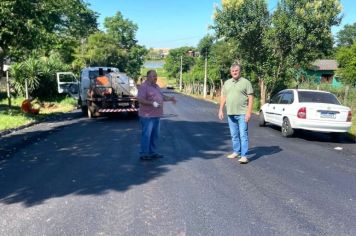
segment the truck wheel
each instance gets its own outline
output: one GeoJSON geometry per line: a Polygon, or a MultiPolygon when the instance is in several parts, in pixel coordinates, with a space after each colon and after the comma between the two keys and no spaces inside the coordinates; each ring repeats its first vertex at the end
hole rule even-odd
{"type": "Polygon", "coordinates": [[[84,101],[82,101],[81,97],[79,97],[78,102],[78,107],[80,107],[83,115],[85,115],[83,116],[87,115],[87,111],[88,107],[84,104],[87,104],[82,102],[84,101]]]}
{"type": "Polygon", "coordinates": [[[88,107],[86,106],[81,106],[81,110],[84,116],[85,115],[87,114],[88,107]]]}
{"type": "Polygon", "coordinates": [[[95,114],[94,116],[95,113],[94,108],[90,106],[88,106],[87,111],[87,115],[89,119],[95,118],[95,114]]]}
{"type": "Polygon", "coordinates": [[[132,111],[131,116],[136,119],[136,118],[140,117],[138,115],[138,112],[133,112],[132,111]]]}
{"type": "Polygon", "coordinates": [[[283,120],[282,126],[281,129],[282,135],[285,137],[289,137],[293,135],[294,131],[292,127],[291,126],[289,119],[286,116],[283,120]]]}

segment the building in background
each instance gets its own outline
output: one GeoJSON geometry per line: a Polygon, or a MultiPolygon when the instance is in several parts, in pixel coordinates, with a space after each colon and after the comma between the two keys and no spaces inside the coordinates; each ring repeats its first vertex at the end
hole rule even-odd
{"type": "Polygon", "coordinates": [[[314,78],[315,83],[322,84],[330,84],[334,87],[341,87],[342,83],[339,81],[337,76],[336,75],[336,71],[338,68],[338,64],[336,60],[328,59],[320,59],[313,62],[311,67],[307,70],[307,75],[310,77],[314,78]]]}

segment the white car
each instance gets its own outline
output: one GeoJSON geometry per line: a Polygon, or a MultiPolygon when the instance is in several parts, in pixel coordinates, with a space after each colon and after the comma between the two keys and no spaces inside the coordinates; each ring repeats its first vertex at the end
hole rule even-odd
{"type": "Polygon", "coordinates": [[[343,107],[333,93],[317,90],[293,89],[287,89],[279,92],[272,97],[270,101],[261,107],[259,115],[259,125],[264,126],[267,122],[281,127],[282,135],[286,137],[293,135],[295,129],[299,129],[322,132],[337,133],[343,133],[348,132],[352,124],[352,117],[351,108],[344,106],[343,107]]]}

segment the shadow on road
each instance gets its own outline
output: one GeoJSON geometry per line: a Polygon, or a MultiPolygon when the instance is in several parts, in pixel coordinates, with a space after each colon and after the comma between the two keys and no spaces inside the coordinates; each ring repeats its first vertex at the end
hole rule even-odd
{"type": "Polygon", "coordinates": [[[283,150],[278,146],[260,146],[258,147],[250,148],[249,153],[251,156],[249,159],[250,162],[254,161],[264,156],[267,156],[272,155],[276,153],[280,152],[283,150]]]}
{"type": "MultiPolygon", "coordinates": [[[[175,165],[195,158],[206,159],[220,158],[222,153],[228,152],[227,148],[230,144],[230,138],[226,122],[203,122],[175,121],[173,116],[168,116],[162,120],[161,145],[161,152],[167,157],[150,162],[139,161],[138,154],[140,131],[139,122],[135,119],[120,118],[78,119],[69,124],[45,131],[35,131],[29,133],[14,135],[10,138],[5,137],[1,138],[1,155],[6,155],[6,158],[0,158],[0,203],[7,204],[21,203],[28,207],[39,205],[50,199],[71,195],[100,195],[112,191],[126,191],[135,186],[146,183],[165,174],[175,165]],[[12,138],[22,141],[14,146],[6,145],[12,138]]],[[[262,155],[263,150],[259,150],[257,155],[262,155]]]]}
{"type": "MultiPolygon", "coordinates": [[[[351,144],[356,143],[356,137],[351,134],[347,133],[331,133],[315,132],[307,130],[295,130],[294,136],[290,137],[291,138],[297,138],[302,139],[308,141],[312,141],[324,143],[338,143],[351,144]]],[[[280,132],[281,128],[277,126],[270,124],[269,123],[266,127],[274,130],[280,132]]]]}

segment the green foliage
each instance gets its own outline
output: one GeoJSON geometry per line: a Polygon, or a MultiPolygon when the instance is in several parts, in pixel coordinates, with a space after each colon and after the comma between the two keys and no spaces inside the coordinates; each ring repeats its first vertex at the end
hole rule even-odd
{"type": "Polygon", "coordinates": [[[117,12],[115,16],[105,18],[105,22],[106,32],[97,32],[89,36],[87,41],[76,48],[76,59],[74,62],[74,66],[79,69],[85,65],[92,66],[111,66],[119,68],[121,71],[125,72],[130,76],[136,78],[140,73],[140,69],[144,61],[144,57],[147,53],[147,50],[142,46],[138,45],[135,36],[138,27],[128,19],[124,19],[121,13],[117,12]]]}
{"type": "Polygon", "coordinates": [[[218,38],[224,38],[229,42],[234,44],[236,49],[235,53],[244,67],[244,71],[254,82],[259,84],[262,99],[276,89],[284,86],[296,75],[296,71],[306,67],[314,60],[331,54],[333,41],[331,31],[331,26],[336,25],[340,22],[339,14],[341,10],[339,0],[312,1],[308,0],[283,0],[279,2],[277,8],[270,16],[268,12],[266,2],[262,0],[224,0],[222,3],[222,9],[216,9],[214,27],[218,38]]]}
{"type": "Polygon", "coordinates": [[[349,46],[353,45],[356,40],[356,23],[354,23],[351,25],[346,24],[343,29],[338,32],[337,35],[337,45],[340,46],[349,46]]]}
{"type": "Polygon", "coordinates": [[[355,42],[349,47],[343,46],[345,47],[340,47],[337,52],[336,57],[339,64],[339,68],[337,72],[340,77],[342,82],[346,84],[355,85],[356,85],[356,42],[355,42]]]}
{"type": "Polygon", "coordinates": [[[13,84],[17,92],[20,96],[24,96],[25,92],[25,80],[27,79],[29,94],[33,97],[37,97],[41,99],[50,97],[57,93],[57,84],[55,74],[59,71],[65,71],[69,69],[61,60],[58,53],[55,53],[48,57],[43,57],[39,58],[34,55],[22,62],[18,63],[14,63],[10,68],[10,75],[14,80],[13,84]]]}
{"type": "Polygon", "coordinates": [[[137,41],[135,38],[136,32],[138,29],[137,25],[135,24],[131,21],[127,19],[124,19],[122,14],[118,11],[114,17],[109,17],[105,18],[104,23],[104,25],[107,30],[107,34],[114,38],[116,41],[119,47],[125,49],[130,49],[136,45],[137,41]]]}
{"type": "Polygon", "coordinates": [[[49,0],[36,1],[20,0],[9,0],[0,2],[0,10],[1,14],[0,23],[0,52],[0,65],[3,61],[3,59],[8,57],[13,59],[26,58],[32,50],[37,50],[48,53],[49,49],[58,48],[66,41],[86,36],[97,26],[95,13],[88,8],[86,3],[81,0],[59,0],[55,1],[49,0]]]}
{"type": "Polygon", "coordinates": [[[233,61],[235,61],[237,57],[237,51],[236,51],[234,43],[230,41],[222,41],[215,43],[212,47],[211,51],[211,55],[209,59],[209,66],[211,65],[218,70],[218,78],[214,79],[225,80],[229,78],[230,78],[230,67],[233,61]]]}
{"type": "Polygon", "coordinates": [[[266,2],[263,0],[240,1],[233,0],[223,1],[222,9],[216,9],[214,27],[218,38],[224,37],[231,42],[235,44],[235,47],[239,57],[234,59],[240,59],[243,65],[251,64],[249,65],[258,68],[258,65],[255,63],[262,64],[259,62],[264,61],[266,51],[262,41],[265,34],[265,30],[268,29],[269,23],[269,15],[266,2]]]}
{"type": "Polygon", "coordinates": [[[169,54],[165,59],[164,69],[165,69],[167,73],[169,78],[174,78],[178,79],[179,77],[181,62],[181,57],[182,59],[182,72],[184,73],[188,71],[194,64],[194,58],[190,56],[187,54],[189,51],[193,51],[195,49],[192,47],[181,47],[174,49],[170,50],[169,54]]]}
{"type": "Polygon", "coordinates": [[[305,67],[315,59],[330,55],[333,43],[331,31],[331,26],[339,24],[340,20],[339,14],[341,11],[341,6],[339,0],[312,1],[306,0],[297,1],[288,0],[284,0],[279,3],[277,8],[272,17],[272,25],[269,37],[269,41],[276,52],[275,57],[282,59],[284,64],[287,62],[288,67],[305,67]]]}
{"type": "MultiPolygon", "coordinates": [[[[156,70],[158,77],[167,77],[167,73],[164,68],[154,68],[155,71],[156,70]]],[[[140,76],[143,77],[145,77],[147,75],[147,71],[153,69],[153,68],[141,68],[140,76]]]]}
{"type": "MultiPolygon", "coordinates": [[[[89,36],[87,44],[85,45],[85,49],[84,58],[87,65],[92,66],[118,66],[117,62],[126,60],[125,56],[126,52],[117,47],[117,43],[115,39],[111,36],[102,32],[98,32],[89,36]]],[[[123,68],[118,68],[121,69],[123,68]]]]}
{"type": "Polygon", "coordinates": [[[76,105],[76,99],[70,98],[63,96],[56,96],[56,97],[46,101],[41,101],[38,103],[42,104],[39,115],[32,115],[24,114],[21,110],[21,105],[25,98],[23,97],[18,97],[12,98],[12,107],[9,109],[7,106],[7,99],[2,97],[0,93],[0,131],[18,127],[36,121],[40,121],[46,117],[58,114],[69,111],[75,109],[76,105]],[[1,109],[5,107],[8,109],[1,109]]]}
{"type": "Polygon", "coordinates": [[[126,60],[125,70],[128,75],[134,78],[137,78],[140,74],[140,69],[144,63],[144,56],[146,55],[147,51],[144,47],[139,45],[134,45],[130,50],[127,56],[127,62],[126,60]]]}
{"type": "Polygon", "coordinates": [[[214,38],[212,36],[208,35],[204,37],[203,37],[198,44],[197,48],[201,56],[206,57],[209,55],[214,42],[214,38]]]}

